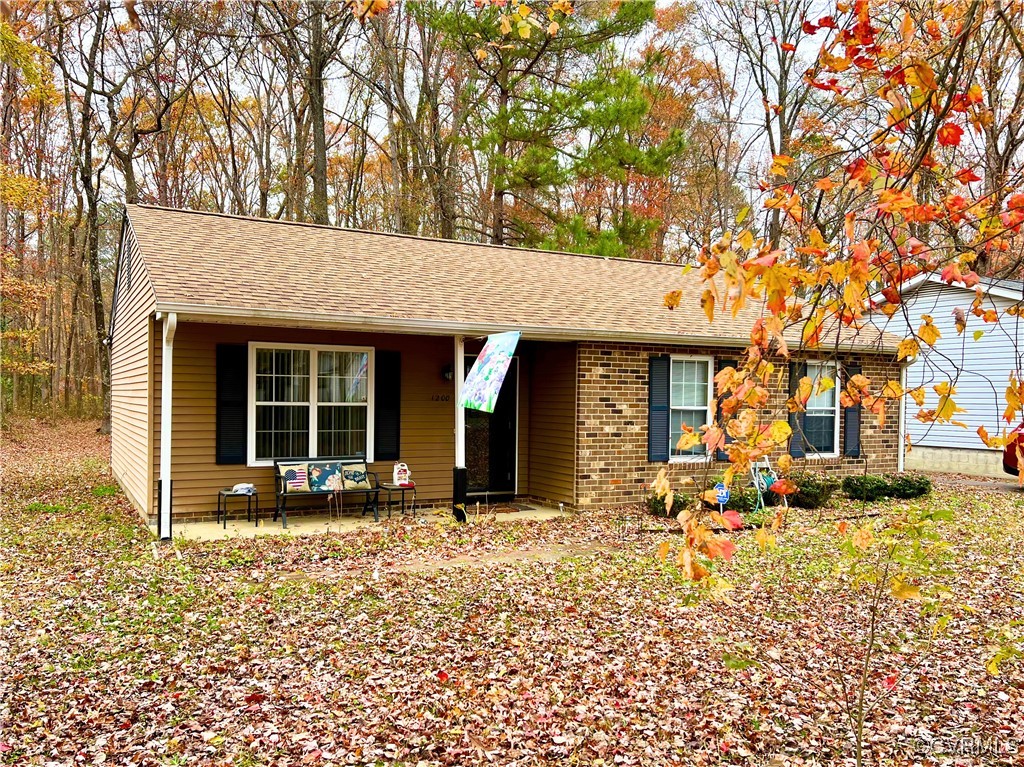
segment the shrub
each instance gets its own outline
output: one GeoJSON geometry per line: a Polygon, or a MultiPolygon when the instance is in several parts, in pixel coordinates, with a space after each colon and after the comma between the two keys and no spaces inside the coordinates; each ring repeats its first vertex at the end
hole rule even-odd
{"type": "Polygon", "coordinates": [[[846,477],[842,482],[842,489],[847,496],[854,500],[873,501],[889,498],[912,499],[931,493],[932,485],[930,478],[920,474],[904,473],[881,476],[877,475],[862,475],[846,477]]]}
{"type": "Polygon", "coordinates": [[[659,517],[663,517],[676,516],[683,507],[691,500],[681,493],[674,493],[673,505],[671,514],[666,513],[665,503],[665,499],[656,495],[652,495],[647,498],[648,511],[653,515],[659,517]]]}
{"type": "Polygon", "coordinates": [[[884,477],[877,475],[856,475],[843,478],[842,483],[842,490],[850,499],[865,501],[874,501],[882,499],[887,496],[889,486],[884,477]]]}
{"type": "Polygon", "coordinates": [[[835,478],[822,474],[807,472],[793,473],[790,478],[799,489],[790,497],[789,502],[791,506],[808,509],[817,509],[827,504],[840,483],[835,478]]]}
{"type": "Polygon", "coordinates": [[[889,486],[888,494],[893,498],[908,499],[920,497],[929,494],[932,490],[932,482],[927,476],[920,474],[904,473],[885,476],[889,486]]]}
{"type": "MultiPolygon", "coordinates": [[[[742,514],[750,513],[756,507],[756,491],[752,486],[740,487],[734,485],[730,489],[730,499],[723,507],[727,510],[734,510],[742,514]]],[[[647,498],[648,512],[658,517],[675,517],[683,507],[693,502],[693,497],[676,492],[671,514],[666,514],[664,499],[653,495],[647,498]]],[[[705,504],[710,508],[718,509],[717,504],[705,504]]]]}

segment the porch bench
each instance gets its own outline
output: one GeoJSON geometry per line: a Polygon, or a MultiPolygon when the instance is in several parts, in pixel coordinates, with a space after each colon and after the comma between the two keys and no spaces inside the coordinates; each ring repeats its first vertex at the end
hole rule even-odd
{"type": "Polygon", "coordinates": [[[379,521],[379,497],[381,486],[376,472],[368,471],[365,463],[336,460],[322,460],[307,458],[274,460],[276,490],[275,521],[280,513],[283,528],[287,528],[287,502],[289,498],[313,496],[328,496],[337,500],[340,508],[346,495],[365,495],[362,511],[363,515],[372,510],[375,521],[379,521]]]}

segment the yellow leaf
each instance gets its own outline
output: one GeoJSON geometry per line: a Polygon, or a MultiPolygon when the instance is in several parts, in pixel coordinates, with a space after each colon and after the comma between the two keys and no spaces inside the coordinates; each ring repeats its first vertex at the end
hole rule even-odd
{"type": "Polygon", "coordinates": [[[789,439],[792,434],[792,429],[786,421],[776,420],[770,426],[766,434],[772,442],[779,445],[789,439]]]}
{"type": "Polygon", "coordinates": [[[897,381],[889,380],[883,387],[881,393],[881,397],[892,398],[900,398],[904,393],[902,387],[897,381]]]}
{"type": "Polygon", "coordinates": [[[684,432],[676,444],[676,449],[681,452],[690,450],[701,442],[701,436],[698,432],[692,431],[690,433],[684,432]]]}
{"type": "Polygon", "coordinates": [[[709,323],[712,323],[714,319],[714,310],[715,300],[713,292],[708,287],[702,294],[700,303],[702,308],[706,315],[709,323]]]}
{"type": "Polygon", "coordinates": [[[763,527],[759,528],[755,538],[761,550],[764,551],[769,547],[774,547],[776,544],[776,537],[770,533],[763,527]]]}
{"type": "Polygon", "coordinates": [[[984,335],[984,331],[980,330],[976,330],[973,334],[974,341],[977,341],[981,339],[984,335]]]}
{"type": "Polygon", "coordinates": [[[932,318],[928,315],[923,315],[924,323],[918,328],[918,337],[923,341],[930,346],[934,346],[935,342],[941,338],[941,334],[937,327],[932,322],[932,318]]]}
{"type": "Polygon", "coordinates": [[[900,342],[897,349],[899,361],[905,358],[912,358],[918,355],[920,348],[916,339],[912,338],[907,338],[900,342]]]}
{"type": "Polygon", "coordinates": [[[500,31],[502,35],[507,35],[511,32],[512,28],[511,20],[509,16],[503,13],[500,18],[500,31]]]}
{"type": "Polygon", "coordinates": [[[750,211],[750,206],[745,206],[737,213],[736,220],[736,224],[737,226],[741,225],[746,218],[750,211]]]}
{"type": "Polygon", "coordinates": [[[682,292],[679,290],[675,290],[666,294],[663,300],[664,306],[670,309],[675,309],[681,304],[682,292]]]}
{"type": "Polygon", "coordinates": [[[818,383],[816,389],[816,394],[821,394],[835,388],[835,383],[834,379],[827,377],[823,377],[818,380],[818,383]]]}
{"type": "Polygon", "coordinates": [[[475,52],[475,55],[478,61],[482,61],[486,59],[488,54],[486,50],[482,48],[478,48],[475,52]]]}
{"type": "Polygon", "coordinates": [[[896,599],[903,600],[921,600],[921,595],[919,587],[907,583],[900,578],[894,578],[891,583],[891,590],[892,594],[896,599]]]}
{"type": "Polygon", "coordinates": [[[522,21],[518,23],[517,28],[519,35],[521,39],[528,39],[531,35],[532,29],[530,24],[526,21],[522,21]]]}
{"type": "Polygon", "coordinates": [[[550,36],[555,36],[559,30],[560,26],[557,22],[551,21],[548,26],[547,31],[550,36]]]}
{"type": "Polygon", "coordinates": [[[785,474],[789,473],[792,467],[793,460],[791,455],[787,453],[781,456],[778,461],[778,466],[780,473],[785,474]]]}
{"type": "Polygon", "coordinates": [[[753,246],[754,240],[753,233],[749,230],[744,230],[739,237],[737,241],[738,243],[743,249],[748,250],[753,246]]]}
{"type": "Polygon", "coordinates": [[[923,406],[926,397],[926,393],[923,387],[918,387],[907,392],[914,401],[917,406],[923,406]]]}
{"type": "Polygon", "coordinates": [[[517,12],[519,16],[523,19],[525,19],[532,14],[532,9],[528,5],[524,4],[520,4],[517,8],[517,12]]]}

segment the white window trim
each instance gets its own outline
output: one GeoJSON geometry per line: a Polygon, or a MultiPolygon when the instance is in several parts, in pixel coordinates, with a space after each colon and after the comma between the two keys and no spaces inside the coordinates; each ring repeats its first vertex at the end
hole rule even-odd
{"type": "Polygon", "coordinates": [[[257,460],[255,432],[256,420],[256,349],[291,350],[308,350],[310,354],[310,390],[308,403],[292,403],[310,407],[308,452],[306,457],[317,457],[318,373],[318,352],[362,352],[368,354],[367,369],[367,404],[366,455],[364,460],[368,465],[374,461],[374,430],[375,356],[373,347],[272,342],[256,342],[250,341],[248,347],[247,439],[247,467],[270,467],[274,465],[273,459],[257,460]]]}
{"type": "Polygon", "coordinates": [[[701,355],[671,355],[669,370],[669,395],[668,399],[669,433],[669,463],[682,464],[702,463],[708,460],[709,454],[705,448],[704,454],[682,455],[672,455],[675,448],[671,427],[673,410],[684,409],[689,411],[693,408],[674,408],[672,404],[673,365],[674,361],[695,361],[706,362],[708,366],[708,395],[705,419],[705,425],[711,423],[711,411],[714,398],[714,357],[701,355]]]}
{"type": "MultiPolygon", "coordinates": [[[[831,360],[816,359],[814,360],[806,360],[805,363],[808,367],[808,375],[810,365],[830,365],[834,367],[834,411],[835,409],[833,448],[832,452],[813,452],[808,450],[805,454],[806,459],[830,459],[840,457],[840,414],[842,410],[839,401],[839,395],[841,391],[840,378],[840,366],[837,361],[831,360]]],[[[813,393],[814,379],[812,379],[812,395],[813,393]]],[[[805,415],[809,414],[809,410],[805,409],[805,415]]]]}

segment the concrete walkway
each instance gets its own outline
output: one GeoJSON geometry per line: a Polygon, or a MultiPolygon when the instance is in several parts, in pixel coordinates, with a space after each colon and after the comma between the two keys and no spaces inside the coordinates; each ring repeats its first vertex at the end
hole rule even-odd
{"type": "MultiPolygon", "coordinates": [[[[228,519],[225,529],[223,522],[206,521],[200,522],[176,523],[172,529],[173,537],[201,541],[207,541],[275,535],[303,536],[324,533],[343,533],[377,524],[371,515],[364,516],[354,513],[329,518],[326,514],[310,515],[289,515],[288,528],[283,529],[280,518],[274,523],[271,510],[261,515],[258,528],[253,522],[243,519],[228,519]]],[[[571,515],[568,511],[536,505],[520,504],[525,507],[519,511],[501,512],[491,515],[481,512],[480,517],[493,516],[497,523],[549,519],[571,515]]],[[[417,512],[416,517],[394,513],[391,519],[428,524],[450,516],[450,511],[445,509],[429,509],[417,512]]],[[[470,522],[476,517],[470,507],[470,522]]],[[[387,514],[381,514],[381,522],[387,521],[387,514]]],[[[156,528],[151,525],[150,530],[156,535],[156,528]]]]}

